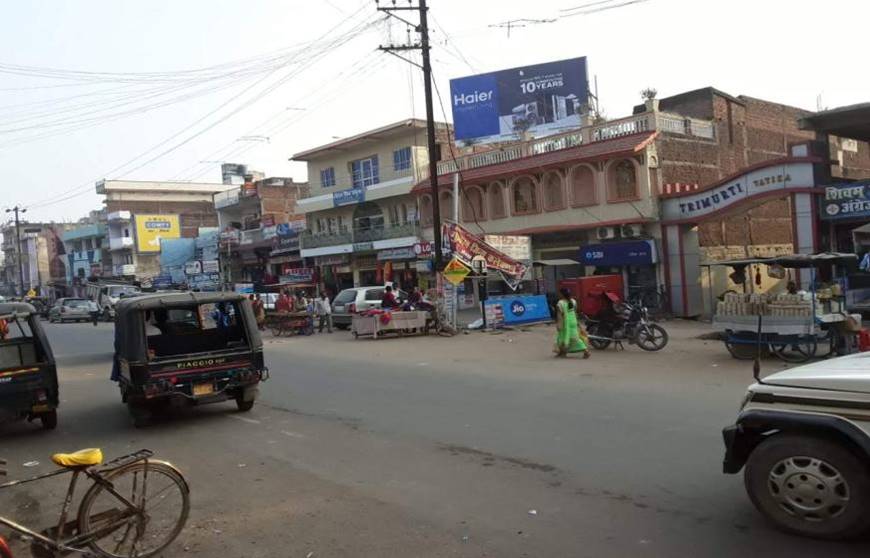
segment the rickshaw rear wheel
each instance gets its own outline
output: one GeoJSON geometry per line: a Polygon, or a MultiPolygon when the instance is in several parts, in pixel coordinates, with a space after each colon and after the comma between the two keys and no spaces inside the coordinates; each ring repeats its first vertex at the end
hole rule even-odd
{"type": "Polygon", "coordinates": [[[43,428],[47,430],[54,430],[57,426],[58,419],[56,410],[52,410],[39,415],[40,420],[43,428]]]}
{"type": "Polygon", "coordinates": [[[146,404],[129,401],[127,403],[129,411],[133,421],[134,427],[141,428],[149,425],[153,416],[151,409],[146,404]]]}
{"type": "Polygon", "coordinates": [[[239,412],[248,412],[253,408],[255,401],[253,400],[248,401],[244,401],[243,397],[244,396],[240,395],[236,397],[236,402],[237,408],[239,412]]]}

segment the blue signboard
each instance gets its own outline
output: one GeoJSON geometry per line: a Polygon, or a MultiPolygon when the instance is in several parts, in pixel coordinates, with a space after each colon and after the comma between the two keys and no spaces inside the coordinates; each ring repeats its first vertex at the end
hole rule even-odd
{"type": "Polygon", "coordinates": [[[360,203],[365,200],[365,189],[361,187],[358,187],[336,192],[333,193],[333,203],[334,207],[338,207],[346,205],[351,205],[360,203]]]}
{"type": "Polygon", "coordinates": [[[494,142],[515,140],[526,131],[535,138],[580,127],[580,115],[588,110],[588,82],[586,57],[570,59],[509,69],[491,73],[453,79],[450,83],[455,136],[458,143],[463,146],[469,139],[478,142],[494,142]]]}
{"type": "Polygon", "coordinates": [[[654,242],[650,240],[639,240],[589,245],[580,248],[578,260],[582,265],[601,266],[644,265],[655,264],[658,260],[654,242]]]}
{"type": "Polygon", "coordinates": [[[508,295],[492,297],[485,301],[485,307],[500,306],[502,309],[504,324],[509,325],[525,324],[535,322],[547,321],[551,320],[550,309],[545,295],[517,295],[515,296],[508,295]]]}
{"type": "Polygon", "coordinates": [[[156,275],[152,280],[152,287],[156,289],[168,289],[172,287],[173,281],[171,275],[167,274],[156,275]]]}
{"type": "Polygon", "coordinates": [[[870,217],[870,181],[857,182],[824,187],[825,193],[824,200],[821,206],[821,218],[828,220],[840,220],[870,217]]]}

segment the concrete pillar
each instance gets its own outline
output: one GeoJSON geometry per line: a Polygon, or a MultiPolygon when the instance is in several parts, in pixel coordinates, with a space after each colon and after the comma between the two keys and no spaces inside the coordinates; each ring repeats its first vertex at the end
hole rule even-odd
{"type": "MultiPolygon", "coordinates": [[[[792,195],[793,245],[795,253],[804,254],[812,254],[818,252],[817,240],[815,202],[811,193],[797,193],[792,195]]],[[[809,288],[811,277],[811,269],[801,269],[798,276],[800,288],[809,288]]]]}

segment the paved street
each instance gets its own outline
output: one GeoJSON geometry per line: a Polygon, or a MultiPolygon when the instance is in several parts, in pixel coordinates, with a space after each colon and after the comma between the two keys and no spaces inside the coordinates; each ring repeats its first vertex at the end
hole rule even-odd
{"type": "MultiPolygon", "coordinates": [[[[248,414],[236,413],[234,404],[210,405],[179,413],[143,430],[134,429],[114,385],[108,381],[112,325],[46,325],[60,361],[62,400],[59,429],[50,434],[24,422],[0,427],[0,455],[9,459],[11,478],[49,469],[49,453],[100,445],[108,456],[147,446],[183,469],[192,486],[193,509],[188,527],[166,556],[288,557],[483,556],[495,557],[632,556],[858,556],[870,552],[870,545],[822,543],[783,535],[769,528],[750,505],[739,477],[721,475],[721,428],[733,419],[751,372],[747,363],[733,361],[719,343],[695,339],[703,325],[668,321],[672,342],[663,352],[650,354],[629,346],[624,352],[594,352],[592,360],[555,360],[550,354],[550,327],[496,334],[356,341],[347,333],[265,341],[272,380],[263,386],[261,402],[248,414]],[[23,462],[40,461],[38,467],[22,468],[23,462]]],[[[23,520],[48,523],[63,486],[51,483],[0,495],[1,506],[23,520]]],[[[782,367],[775,361],[767,361],[766,372],[782,367]]]]}

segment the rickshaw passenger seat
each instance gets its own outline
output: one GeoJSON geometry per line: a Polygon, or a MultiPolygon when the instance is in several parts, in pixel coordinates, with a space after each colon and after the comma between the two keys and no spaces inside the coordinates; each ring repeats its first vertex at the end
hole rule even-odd
{"type": "Polygon", "coordinates": [[[67,454],[59,453],[52,456],[52,461],[59,466],[68,468],[87,467],[101,464],[103,460],[103,454],[100,448],[90,448],[67,454]]]}

